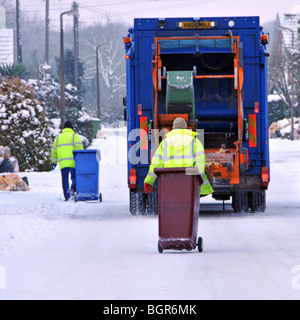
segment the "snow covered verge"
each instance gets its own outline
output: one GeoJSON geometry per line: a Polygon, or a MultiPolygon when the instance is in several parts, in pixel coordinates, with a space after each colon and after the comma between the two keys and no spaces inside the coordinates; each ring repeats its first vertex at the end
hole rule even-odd
{"type": "Polygon", "coordinates": [[[65,218],[69,215],[73,214],[75,208],[73,203],[64,203],[60,188],[61,188],[59,171],[57,170],[51,172],[45,172],[37,173],[33,172],[19,173],[20,176],[27,176],[31,190],[27,192],[1,191],[0,194],[0,253],[7,252],[16,245],[27,241],[34,236],[42,236],[58,223],[59,220],[65,218]]]}
{"type": "MultiPolygon", "coordinates": [[[[48,172],[34,172],[18,173],[22,177],[26,176],[28,178],[31,191],[27,192],[0,191],[0,256],[4,253],[9,253],[14,247],[19,246],[35,237],[43,237],[62,221],[69,218],[77,212],[82,203],[74,203],[73,201],[65,202],[62,194],[60,173],[58,166],[54,171],[48,172]]],[[[300,152],[300,141],[294,141],[278,139],[270,139],[271,180],[270,189],[278,189],[278,192],[286,194],[282,202],[287,204],[290,200],[294,202],[299,197],[300,191],[300,162],[290,165],[289,155],[293,152],[300,152]],[[286,185],[290,185],[290,188],[286,189],[274,181],[281,181],[286,185]],[[290,184],[286,183],[287,176],[290,180],[290,184]]],[[[116,134],[116,130],[107,130],[107,136],[103,139],[96,139],[90,149],[99,148],[101,151],[100,174],[100,189],[105,189],[118,192],[115,180],[111,180],[109,175],[110,167],[119,170],[125,169],[120,174],[123,178],[122,185],[124,189],[126,188],[126,149],[124,132],[116,134]],[[115,147],[109,148],[113,140],[115,147]]],[[[126,202],[128,202],[128,194],[126,190],[120,189],[120,197],[126,202]],[[125,194],[121,195],[124,190],[125,194]]],[[[278,194],[274,193],[268,192],[268,201],[277,201],[278,194]]],[[[211,202],[210,198],[203,198],[202,202],[211,202]]]]}
{"type": "MultiPolygon", "coordinates": [[[[20,247],[34,237],[43,237],[61,222],[75,214],[83,203],[76,203],[73,201],[65,202],[62,191],[60,171],[58,165],[54,171],[46,172],[21,172],[17,174],[21,177],[27,177],[29,182],[30,191],[26,192],[0,191],[0,258],[2,253],[8,253],[16,247],[20,247]]],[[[110,172],[105,170],[106,167],[113,167],[126,164],[126,144],[125,131],[121,129],[117,133],[116,129],[106,129],[110,139],[106,140],[106,133],[102,134],[102,139],[96,139],[89,149],[101,149],[100,174],[100,190],[104,186],[113,182],[105,175],[110,172]]],[[[120,175],[124,177],[123,185],[126,184],[126,170],[120,175]]]]}
{"type": "Polygon", "coordinates": [[[128,198],[126,160],[126,135],[124,131],[108,130],[104,133],[106,139],[96,139],[90,148],[101,149],[100,176],[100,190],[103,196],[103,202],[63,202],[59,169],[51,172],[27,173],[31,192],[0,192],[0,299],[166,299],[300,299],[300,200],[300,141],[270,139],[271,181],[267,196],[267,211],[263,214],[234,214],[228,200],[223,213],[222,204],[207,197],[200,200],[199,234],[204,238],[204,252],[200,254],[196,250],[191,252],[166,252],[159,254],[157,250],[158,230],[157,216],[131,216],[128,209],[128,198]],[[1,287],[1,269],[6,271],[6,288],[1,287]]]}

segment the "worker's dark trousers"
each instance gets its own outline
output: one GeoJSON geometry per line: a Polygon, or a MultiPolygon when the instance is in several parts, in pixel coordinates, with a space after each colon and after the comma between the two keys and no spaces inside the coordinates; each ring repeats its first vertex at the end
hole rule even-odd
{"type": "Polygon", "coordinates": [[[67,167],[61,170],[62,184],[64,196],[66,200],[70,198],[69,187],[69,174],[71,175],[71,179],[72,183],[71,184],[71,188],[75,191],[76,186],[75,183],[75,168],[71,168],[67,167]]]}

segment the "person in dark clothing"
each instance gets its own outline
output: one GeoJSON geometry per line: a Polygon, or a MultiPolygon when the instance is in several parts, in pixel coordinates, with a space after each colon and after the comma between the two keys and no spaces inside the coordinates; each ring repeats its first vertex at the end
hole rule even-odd
{"type": "Polygon", "coordinates": [[[14,172],[14,168],[12,163],[11,163],[9,159],[11,154],[10,149],[11,148],[5,147],[5,150],[3,156],[3,160],[0,166],[0,173],[8,173],[6,172],[12,173],[14,172]]]}

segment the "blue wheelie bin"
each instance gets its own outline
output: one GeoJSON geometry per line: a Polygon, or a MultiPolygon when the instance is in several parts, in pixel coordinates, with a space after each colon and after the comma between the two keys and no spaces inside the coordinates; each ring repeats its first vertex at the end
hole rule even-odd
{"type": "Polygon", "coordinates": [[[75,201],[96,200],[100,200],[102,203],[102,195],[99,191],[99,170],[100,154],[100,150],[94,149],[88,149],[84,150],[75,150],[73,151],[75,163],[76,193],[75,191],[75,201]]]}

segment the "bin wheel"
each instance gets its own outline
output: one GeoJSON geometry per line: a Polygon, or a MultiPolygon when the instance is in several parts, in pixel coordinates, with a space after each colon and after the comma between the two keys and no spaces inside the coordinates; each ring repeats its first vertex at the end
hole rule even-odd
{"type": "Polygon", "coordinates": [[[198,245],[198,250],[200,253],[203,252],[203,241],[202,237],[199,237],[198,240],[197,247],[198,245]]]}
{"type": "Polygon", "coordinates": [[[99,196],[99,201],[102,202],[102,193],[100,193],[99,196]]]}
{"type": "Polygon", "coordinates": [[[159,242],[158,244],[158,249],[159,253],[162,253],[163,251],[162,247],[159,245],[159,242]]]}

